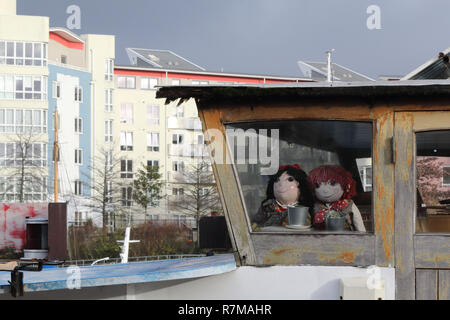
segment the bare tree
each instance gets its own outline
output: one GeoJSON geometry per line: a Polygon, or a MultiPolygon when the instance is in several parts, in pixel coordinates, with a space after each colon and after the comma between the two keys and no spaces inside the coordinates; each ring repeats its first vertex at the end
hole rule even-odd
{"type": "Polygon", "coordinates": [[[180,183],[176,184],[183,190],[168,203],[171,209],[179,210],[188,216],[195,218],[197,226],[201,217],[209,215],[212,213],[221,214],[223,211],[212,172],[208,161],[203,157],[197,161],[199,162],[187,166],[184,170],[180,172],[180,183]]]}
{"type": "Polygon", "coordinates": [[[4,194],[14,193],[14,197],[18,197],[16,201],[20,202],[42,200],[46,200],[46,180],[48,176],[47,144],[40,139],[40,135],[30,132],[26,132],[13,135],[8,135],[8,142],[0,142],[0,151],[5,154],[4,166],[8,168],[5,171],[7,179],[4,184],[3,190],[4,194]],[[41,198],[44,193],[44,199],[41,198]]]}
{"type": "Polygon", "coordinates": [[[96,156],[92,159],[89,172],[93,175],[85,180],[90,181],[89,189],[90,187],[91,192],[89,205],[93,212],[100,213],[102,217],[103,227],[106,228],[111,220],[115,221],[115,217],[126,213],[122,201],[122,187],[127,186],[120,177],[120,167],[121,161],[114,149],[114,145],[101,147],[96,156]]]}

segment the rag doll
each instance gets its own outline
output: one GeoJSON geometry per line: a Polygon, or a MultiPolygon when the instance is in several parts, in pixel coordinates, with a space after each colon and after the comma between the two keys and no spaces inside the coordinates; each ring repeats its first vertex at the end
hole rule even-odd
{"type": "Polygon", "coordinates": [[[335,211],[340,212],[345,218],[345,229],[355,231],[366,231],[361,214],[357,207],[351,199],[356,195],[356,183],[352,177],[351,173],[346,170],[342,167],[337,165],[324,165],[316,168],[311,171],[308,177],[309,184],[313,193],[315,199],[314,206],[313,226],[317,229],[324,230],[326,225],[325,221],[330,212],[335,211]]]}
{"type": "MultiPolygon", "coordinates": [[[[288,214],[287,207],[300,205],[312,208],[313,202],[313,197],[308,184],[306,173],[302,170],[298,164],[281,166],[275,175],[271,176],[266,191],[266,199],[262,201],[260,208],[254,218],[253,230],[257,230],[259,227],[274,226],[285,226],[288,222],[288,214]]],[[[310,215],[307,220],[307,224],[312,224],[310,215]]]]}

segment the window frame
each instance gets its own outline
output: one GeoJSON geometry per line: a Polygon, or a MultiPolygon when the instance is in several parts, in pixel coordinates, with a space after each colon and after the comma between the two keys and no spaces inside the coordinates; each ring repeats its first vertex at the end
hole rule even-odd
{"type": "Polygon", "coordinates": [[[121,159],[120,162],[120,178],[127,179],[133,179],[134,176],[133,171],[133,160],[131,159],[121,159]]]}
{"type": "Polygon", "coordinates": [[[76,148],[75,151],[75,159],[74,163],[77,165],[82,166],[83,164],[83,149],[79,148],[76,148]]]}
{"type": "Polygon", "coordinates": [[[120,150],[123,151],[133,151],[133,142],[134,144],[133,132],[131,131],[121,131],[120,134],[120,150]],[[131,142],[131,144],[128,143],[131,142]],[[130,136],[130,140],[129,138],[130,136]],[[124,141],[124,145],[123,143],[124,141]]]}
{"type": "Polygon", "coordinates": [[[105,142],[112,142],[114,141],[113,136],[113,119],[108,119],[106,120],[105,121],[105,142]]]}
{"type": "Polygon", "coordinates": [[[8,40],[0,40],[0,46],[3,42],[4,46],[4,54],[0,54],[0,65],[22,66],[31,67],[46,67],[48,63],[48,44],[45,42],[20,41],[8,40]],[[8,55],[8,44],[13,44],[13,51],[12,55],[8,55]],[[17,52],[18,44],[22,44],[22,54],[20,57],[17,52]],[[27,47],[31,46],[31,55],[27,57],[27,47]],[[38,44],[40,48],[40,58],[35,49],[38,44]],[[8,61],[12,61],[12,63],[8,63],[8,61]]]}
{"type": "Polygon", "coordinates": [[[442,186],[445,187],[450,187],[450,177],[448,182],[449,183],[445,183],[445,178],[444,180],[445,174],[445,168],[448,168],[449,173],[449,177],[450,175],[450,165],[443,165],[442,168],[443,175],[442,180],[442,186]]]}
{"type": "Polygon", "coordinates": [[[74,180],[74,194],[79,196],[83,195],[83,184],[82,180],[78,179],[74,180]]]}
{"type": "Polygon", "coordinates": [[[147,151],[152,152],[160,152],[160,143],[161,145],[160,138],[160,133],[158,132],[148,132],[146,133],[147,141],[147,151]],[[158,142],[157,145],[154,145],[153,142],[153,135],[156,135],[157,137],[158,142]],[[149,134],[151,138],[149,140],[149,134]],[[149,144],[150,141],[150,146],[149,144]]]}
{"type": "Polygon", "coordinates": [[[105,59],[105,76],[104,74],[105,81],[113,81],[114,79],[114,59],[110,58],[106,58],[108,59],[105,59]]]}
{"type": "MultiPolygon", "coordinates": [[[[390,211],[382,208],[393,208],[393,198],[380,196],[376,179],[384,179],[384,190],[392,191],[394,184],[393,167],[380,172],[380,167],[384,165],[384,161],[391,158],[390,152],[391,147],[385,143],[391,141],[394,113],[375,112],[372,108],[356,104],[355,109],[359,111],[342,113],[342,105],[332,99],[323,101],[318,105],[313,106],[294,99],[285,101],[269,97],[257,106],[237,100],[233,103],[227,103],[216,100],[212,108],[210,102],[200,101],[197,107],[207,128],[216,128],[219,132],[226,133],[226,125],[247,122],[259,122],[279,120],[334,120],[371,122],[378,132],[372,136],[372,153],[374,181],[372,195],[372,205],[373,233],[331,233],[327,231],[320,232],[320,239],[317,239],[318,234],[293,230],[286,233],[252,232],[247,213],[241,188],[238,182],[236,167],[232,164],[214,165],[214,170],[225,211],[240,257],[248,265],[265,265],[269,264],[296,265],[302,264],[344,266],[368,266],[376,264],[385,265],[393,263],[392,247],[384,247],[383,243],[392,243],[394,224],[389,218],[390,211]],[[339,257],[341,252],[336,249],[337,244],[341,247],[346,247],[355,258],[348,260],[339,257]],[[296,256],[296,249],[311,250],[311,255],[302,256],[299,251],[298,259],[283,260],[283,257],[296,256]],[[285,254],[273,255],[273,251],[288,247],[293,248],[285,254]],[[320,256],[312,247],[321,246],[322,250],[320,256]],[[220,190],[222,185],[227,185],[227,193],[220,190]],[[273,113],[273,108],[266,107],[277,105],[277,112],[273,113]],[[380,221],[385,222],[387,226],[380,226],[380,221]],[[269,255],[274,259],[265,260],[269,255]],[[241,112],[234,112],[237,108],[241,112]],[[375,151],[378,156],[374,157],[375,151]]],[[[229,151],[226,147],[225,152],[229,156],[229,151]]]]}
{"type": "Polygon", "coordinates": [[[0,88],[0,100],[15,100],[34,101],[38,101],[47,100],[48,96],[48,77],[44,75],[13,74],[0,74],[0,83],[3,88],[4,89],[0,88]],[[37,83],[40,89],[36,90],[36,85],[37,83]]]}

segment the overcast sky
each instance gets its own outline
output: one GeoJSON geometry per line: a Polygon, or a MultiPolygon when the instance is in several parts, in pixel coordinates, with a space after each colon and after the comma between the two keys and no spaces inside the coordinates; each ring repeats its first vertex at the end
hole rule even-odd
{"type": "Polygon", "coordinates": [[[67,20],[70,15],[66,11],[69,5],[78,5],[81,12],[81,29],[71,29],[76,33],[112,34],[116,36],[116,64],[130,64],[124,48],[131,47],[170,50],[210,71],[218,71],[287,76],[303,76],[296,61],[326,61],[325,51],[334,47],[333,61],[375,79],[380,75],[405,75],[450,46],[450,39],[447,34],[450,29],[450,1],[444,0],[201,0],[17,0],[17,14],[46,16],[50,17],[50,26],[67,27],[67,20]],[[372,21],[373,13],[366,13],[369,5],[377,5],[380,9],[379,18],[381,29],[368,29],[367,20],[372,21]]]}

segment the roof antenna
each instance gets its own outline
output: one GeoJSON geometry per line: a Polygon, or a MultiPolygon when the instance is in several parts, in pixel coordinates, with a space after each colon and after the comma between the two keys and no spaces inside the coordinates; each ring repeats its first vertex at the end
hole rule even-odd
{"type": "Polygon", "coordinates": [[[332,50],[326,51],[327,57],[327,82],[332,82],[331,62],[331,53],[336,50],[334,49],[330,49],[332,50]]]}

